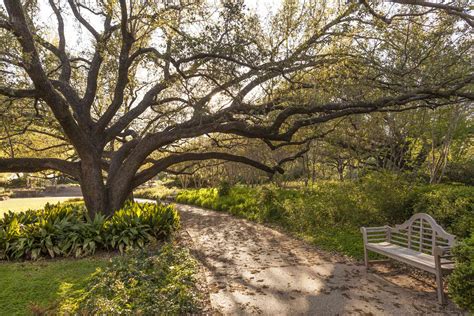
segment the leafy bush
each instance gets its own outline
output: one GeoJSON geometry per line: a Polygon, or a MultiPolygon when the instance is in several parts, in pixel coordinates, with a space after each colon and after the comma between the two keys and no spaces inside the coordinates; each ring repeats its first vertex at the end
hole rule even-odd
{"type": "Polygon", "coordinates": [[[457,305],[473,313],[474,313],[474,235],[471,235],[471,237],[465,240],[456,247],[454,248],[453,252],[455,256],[456,264],[455,269],[449,278],[449,285],[448,289],[450,296],[457,305]]]}
{"type": "Polygon", "coordinates": [[[136,203],[126,204],[124,208],[116,212],[112,217],[108,218],[101,214],[97,214],[91,219],[82,203],[66,203],[53,205],[47,204],[42,210],[17,213],[7,212],[0,221],[0,259],[36,259],[42,256],[69,256],[73,255],[77,257],[93,254],[97,249],[117,249],[123,252],[125,248],[142,247],[151,240],[166,238],[179,227],[179,216],[173,207],[149,203],[140,204],[136,203]]]}
{"type": "Polygon", "coordinates": [[[156,239],[167,239],[179,226],[178,215],[172,206],[158,206],[158,204],[148,203],[138,204],[140,203],[130,203],[124,208],[116,212],[107,222],[104,228],[105,232],[106,244],[114,249],[119,249],[122,253],[125,248],[132,247],[143,247],[145,243],[156,239]]]}
{"type": "Polygon", "coordinates": [[[16,177],[18,178],[9,179],[7,182],[3,183],[2,182],[2,186],[9,188],[23,188],[27,186],[27,178],[25,177],[16,177]]]}
{"type": "Polygon", "coordinates": [[[333,181],[321,182],[309,189],[290,190],[269,186],[254,188],[239,186],[232,187],[227,195],[221,196],[216,189],[182,190],[177,197],[177,202],[197,205],[226,212],[252,220],[274,224],[310,240],[326,249],[339,251],[357,258],[362,258],[362,238],[358,228],[362,226],[375,226],[389,224],[398,224],[408,219],[413,213],[422,212],[429,213],[445,228],[460,237],[466,237],[473,229],[474,188],[460,185],[425,185],[410,182],[402,177],[388,173],[372,173],[357,181],[337,182],[333,181]]]}
{"type": "Polygon", "coordinates": [[[412,193],[409,203],[413,213],[423,212],[432,215],[438,223],[450,232],[464,239],[474,232],[474,187],[470,186],[456,185],[431,185],[420,187],[412,193]]]}
{"type": "Polygon", "coordinates": [[[221,181],[218,192],[219,196],[223,197],[224,196],[228,196],[230,192],[231,186],[228,181],[223,181],[222,183],[221,181]]]}
{"type": "Polygon", "coordinates": [[[464,184],[474,186],[474,159],[469,160],[460,162],[450,162],[446,169],[446,177],[445,175],[446,180],[453,182],[464,183],[464,184]]]}
{"type": "Polygon", "coordinates": [[[134,193],[134,197],[138,198],[149,199],[158,201],[162,200],[168,196],[173,195],[174,195],[177,189],[175,188],[169,188],[162,185],[158,185],[152,188],[142,189],[140,189],[135,191],[134,193]]]}
{"type": "Polygon", "coordinates": [[[73,297],[65,301],[60,309],[62,313],[92,315],[98,314],[107,315],[125,314],[130,315],[175,315],[196,314],[199,310],[199,296],[195,286],[196,263],[186,250],[167,244],[161,248],[158,253],[142,250],[135,250],[124,256],[114,258],[110,264],[102,271],[97,272],[91,279],[81,297],[73,297]]]}

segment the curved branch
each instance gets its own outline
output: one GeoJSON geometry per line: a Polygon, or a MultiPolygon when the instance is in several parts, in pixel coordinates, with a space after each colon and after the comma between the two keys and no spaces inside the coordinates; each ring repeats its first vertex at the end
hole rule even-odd
{"type": "Polygon", "coordinates": [[[64,30],[64,21],[59,8],[55,4],[53,0],[49,0],[50,5],[53,11],[56,16],[58,25],[59,45],[58,49],[62,67],[60,78],[61,81],[68,82],[71,76],[71,67],[69,59],[66,53],[66,42],[64,30]]]}
{"type": "Polygon", "coordinates": [[[13,89],[8,87],[4,87],[0,86],[0,95],[1,95],[13,98],[34,98],[38,97],[38,93],[36,90],[32,89],[13,89]]]}
{"type": "Polygon", "coordinates": [[[99,132],[103,132],[123,103],[125,88],[130,80],[128,79],[130,65],[129,58],[130,51],[135,40],[132,33],[128,29],[128,21],[127,4],[125,0],[120,0],[121,18],[120,28],[122,37],[121,47],[119,57],[119,64],[116,83],[111,104],[108,107],[99,119],[97,123],[97,129],[99,132]]]}
{"type": "Polygon", "coordinates": [[[22,47],[25,58],[25,69],[36,87],[38,94],[48,105],[51,109],[55,117],[61,125],[65,133],[77,149],[79,153],[88,153],[95,150],[87,145],[90,143],[84,131],[80,129],[69,110],[69,106],[65,99],[58,93],[44,71],[32,34],[29,29],[23,9],[22,5],[19,1],[11,0],[5,0],[4,3],[9,14],[14,34],[22,47]]]}
{"type": "Polygon", "coordinates": [[[211,160],[212,159],[229,161],[241,163],[248,165],[266,172],[271,175],[277,172],[283,173],[283,169],[279,165],[275,167],[271,167],[255,160],[242,156],[221,152],[206,152],[204,153],[185,153],[166,157],[155,162],[153,166],[146,169],[137,174],[132,182],[132,186],[135,187],[153,178],[155,175],[171,166],[182,162],[189,161],[211,160]]]}
{"type": "MultiPolygon", "coordinates": [[[[474,27],[474,16],[468,14],[464,8],[442,3],[431,2],[422,0],[390,0],[390,2],[395,3],[407,5],[419,6],[433,9],[437,9],[444,10],[447,14],[456,16],[460,18],[466,22],[470,27],[474,27]]],[[[388,24],[390,24],[395,17],[400,16],[409,16],[412,14],[400,15],[395,15],[391,17],[384,16],[376,12],[369,4],[367,0],[360,0],[360,2],[366,7],[370,14],[388,24]]],[[[422,14],[429,13],[426,12],[422,14]]],[[[416,13],[412,15],[417,15],[416,13]]]]}
{"type": "Polygon", "coordinates": [[[68,0],[68,2],[74,15],[79,22],[97,39],[95,40],[99,40],[100,36],[100,34],[94,29],[90,23],[85,20],[85,19],[80,13],[76,5],[73,0],[68,0]]]}
{"type": "Polygon", "coordinates": [[[0,172],[36,172],[48,170],[53,170],[61,172],[71,176],[78,179],[80,175],[79,163],[74,163],[59,159],[53,158],[0,158],[0,172]]]}
{"type": "Polygon", "coordinates": [[[85,93],[83,97],[82,102],[89,116],[90,116],[90,110],[96,96],[98,85],[98,79],[101,66],[103,61],[103,57],[101,52],[103,45],[104,47],[115,29],[115,28],[111,26],[111,17],[110,15],[105,18],[104,24],[104,31],[100,41],[97,41],[94,55],[91,61],[86,60],[84,61],[90,65],[89,70],[87,76],[87,84],[85,93]]]}

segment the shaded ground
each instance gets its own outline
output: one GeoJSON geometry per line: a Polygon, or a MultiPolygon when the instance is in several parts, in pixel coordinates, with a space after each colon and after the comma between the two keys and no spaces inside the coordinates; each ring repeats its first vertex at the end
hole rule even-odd
{"type": "Polygon", "coordinates": [[[419,278],[409,275],[396,273],[385,265],[376,266],[377,273],[366,272],[364,267],[339,256],[322,251],[267,227],[228,215],[191,206],[177,205],[181,214],[183,227],[190,235],[195,253],[206,268],[206,279],[209,285],[211,305],[224,314],[242,315],[251,314],[276,315],[334,315],[339,314],[374,315],[461,314],[451,303],[444,307],[437,304],[435,289],[432,282],[424,277],[419,278]]]}

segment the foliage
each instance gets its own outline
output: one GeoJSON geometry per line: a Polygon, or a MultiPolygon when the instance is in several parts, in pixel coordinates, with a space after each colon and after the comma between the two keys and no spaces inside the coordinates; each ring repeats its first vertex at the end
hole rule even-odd
{"type": "Polygon", "coordinates": [[[456,185],[428,185],[416,188],[411,194],[407,203],[411,208],[413,213],[423,212],[432,215],[442,227],[464,239],[474,232],[474,187],[470,186],[456,185]]]}
{"type": "MultiPolygon", "coordinates": [[[[453,9],[434,8],[424,11],[412,6],[371,5],[354,1],[329,4],[325,1],[283,1],[265,14],[259,14],[244,1],[135,1],[129,6],[126,1],[51,1],[47,2],[4,0],[5,5],[0,6],[0,113],[0,172],[42,172],[44,176],[61,175],[79,182],[89,211],[110,214],[119,207],[132,190],[153,178],[165,174],[192,175],[202,167],[198,162],[214,165],[223,160],[242,163],[269,173],[280,173],[282,164],[295,163],[294,154],[302,152],[311,141],[318,142],[333,131],[338,135],[321,151],[335,164],[341,180],[363,166],[402,171],[413,168],[411,158],[416,155],[428,162],[431,181],[440,182],[451,154],[464,145],[471,94],[471,61],[468,53],[472,47],[470,29],[453,9]],[[394,119],[390,111],[404,113],[408,119],[394,119]],[[422,115],[424,133],[414,133],[422,115]],[[65,36],[71,24],[78,29],[73,36],[65,36]],[[93,14],[97,20],[90,24],[85,15],[93,14]],[[133,27],[116,27],[133,21],[133,27]],[[337,131],[332,128],[339,124],[343,127],[337,131]]],[[[293,179],[305,173],[300,170],[288,173],[293,179]]],[[[243,178],[241,170],[235,168],[237,177],[243,178]]]]}
{"type": "Polygon", "coordinates": [[[0,186],[7,188],[22,188],[26,186],[27,184],[27,178],[25,177],[17,177],[9,179],[7,181],[3,182],[0,183],[0,186]]]}
{"type": "Polygon", "coordinates": [[[410,182],[402,177],[384,173],[372,173],[358,181],[344,182],[327,181],[319,183],[311,189],[302,190],[283,189],[271,186],[252,188],[241,186],[232,187],[227,196],[219,196],[217,189],[182,190],[177,197],[177,202],[191,204],[226,212],[252,220],[274,224],[309,240],[326,249],[339,251],[357,258],[362,258],[362,243],[359,228],[363,226],[371,226],[402,223],[416,212],[425,212],[430,214],[447,230],[461,237],[472,231],[473,204],[474,188],[460,185],[424,185],[410,182]]]}
{"type": "Polygon", "coordinates": [[[139,247],[143,248],[144,244],[155,239],[163,240],[168,238],[172,233],[178,229],[179,225],[179,216],[173,206],[166,206],[153,203],[129,203],[122,209],[116,212],[107,222],[105,226],[105,234],[106,244],[114,249],[119,249],[122,253],[125,248],[139,247]]]}
{"type": "Polygon", "coordinates": [[[135,198],[140,198],[153,200],[158,201],[160,201],[171,195],[175,193],[177,189],[173,187],[170,188],[163,185],[158,185],[151,188],[145,188],[136,190],[133,194],[135,198]]]}
{"type": "Polygon", "coordinates": [[[451,181],[456,182],[463,183],[467,185],[474,185],[474,158],[468,161],[458,162],[453,162],[449,164],[446,170],[446,178],[451,181]]]}
{"type": "Polygon", "coordinates": [[[198,312],[198,295],[195,285],[196,262],[186,250],[167,244],[160,249],[158,253],[142,250],[136,250],[129,253],[124,256],[116,257],[104,270],[97,273],[90,279],[82,295],[71,298],[65,302],[61,309],[63,313],[98,314],[183,315],[198,312]]]}
{"type": "Polygon", "coordinates": [[[448,289],[451,297],[456,304],[462,308],[466,309],[474,314],[474,233],[471,237],[466,239],[456,247],[455,247],[453,251],[456,261],[456,268],[450,276],[449,279],[449,285],[448,289]]]}
{"type": "Polygon", "coordinates": [[[218,193],[220,197],[229,195],[231,187],[230,183],[226,181],[222,181],[219,186],[218,193]]]}
{"type": "Polygon", "coordinates": [[[0,310],[2,315],[28,315],[33,314],[37,315],[50,314],[56,314],[51,311],[67,297],[80,294],[83,292],[88,280],[97,268],[105,267],[108,259],[104,258],[84,258],[80,259],[73,259],[51,260],[36,262],[5,262],[0,265],[0,310]]]}
{"type": "Polygon", "coordinates": [[[31,210],[19,213],[7,212],[0,221],[0,258],[5,259],[37,259],[41,256],[73,256],[78,257],[93,254],[98,249],[117,249],[123,252],[125,248],[142,247],[147,243],[156,239],[164,239],[170,236],[179,226],[179,217],[174,207],[150,203],[129,203],[111,217],[107,218],[100,213],[91,218],[82,203],[66,203],[53,205],[47,204],[43,209],[35,211],[31,210]]]}

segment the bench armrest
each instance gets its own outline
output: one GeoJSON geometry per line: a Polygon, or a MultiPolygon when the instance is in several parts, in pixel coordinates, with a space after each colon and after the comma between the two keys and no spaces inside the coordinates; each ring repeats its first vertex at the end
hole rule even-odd
{"type": "Polygon", "coordinates": [[[451,253],[452,247],[446,246],[435,246],[434,249],[433,254],[434,256],[443,257],[451,257],[451,253]]]}

